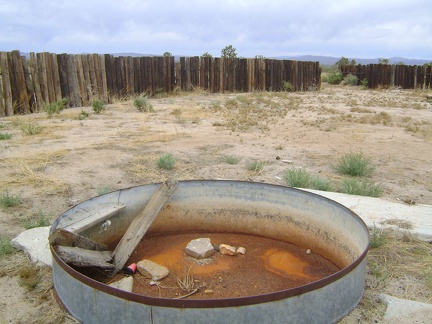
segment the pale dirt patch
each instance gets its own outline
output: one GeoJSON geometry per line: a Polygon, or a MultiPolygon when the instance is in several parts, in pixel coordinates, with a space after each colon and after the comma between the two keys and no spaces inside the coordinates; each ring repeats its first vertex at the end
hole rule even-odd
{"type": "MultiPolygon", "coordinates": [[[[358,87],[324,85],[320,92],[292,93],[214,94],[201,93],[150,100],[155,112],[141,113],[129,101],[107,105],[107,110],[98,115],[89,107],[69,109],[49,119],[45,113],[0,119],[4,126],[0,131],[13,134],[10,140],[0,141],[0,188],[22,195],[23,205],[8,209],[0,208],[1,236],[14,237],[22,231],[22,218],[35,217],[40,209],[53,220],[71,206],[104,192],[152,182],[159,182],[174,174],[178,180],[193,179],[231,179],[271,183],[285,185],[283,178],[289,168],[304,168],[311,173],[339,182],[342,177],[335,172],[333,166],[341,155],[350,152],[362,152],[371,158],[376,168],[371,180],[382,185],[384,189],[383,199],[409,203],[432,204],[432,105],[426,101],[426,92],[396,89],[386,90],[362,90],[358,87]],[[40,135],[22,136],[18,123],[31,119],[44,127],[40,135]],[[157,169],[156,160],[165,153],[173,154],[178,161],[172,171],[157,169]],[[266,163],[264,169],[258,173],[247,170],[247,164],[254,161],[266,163]],[[241,159],[234,165],[226,163],[226,155],[241,159]],[[78,121],[81,109],[90,113],[90,117],[78,121]],[[281,160],[293,161],[289,165],[281,160]]],[[[29,301],[13,274],[9,273],[0,280],[0,290],[5,292],[2,296],[3,321],[19,323],[38,316],[34,309],[53,300],[29,301]],[[9,293],[11,285],[18,294],[9,293]]],[[[369,280],[364,300],[348,320],[371,319],[369,308],[375,305],[377,319],[381,310],[377,307],[375,287],[369,280]]],[[[392,278],[396,284],[388,284],[387,293],[401,297],[400,287],[406,287],[405,292],[414,290],[417,281],[412,278],[392,278]]],[[[421,299],[430,302],[430,296],[421,299]]]]}

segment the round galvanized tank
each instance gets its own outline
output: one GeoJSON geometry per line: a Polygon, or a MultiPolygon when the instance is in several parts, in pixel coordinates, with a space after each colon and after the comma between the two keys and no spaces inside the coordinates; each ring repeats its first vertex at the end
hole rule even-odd
{"type": "MultiPolygon", "coordinates": [[[[366,256],[369,244],[369,232],[363,221],[349,209],[333,201],[318,195],[288,187],[259,183],[235,181],[180,181],[168,202],[150,228],[148,233],[213,232],[240,233],[263,236],[293,243],[302,247],[307,247],[327,258],[342,269],[330,276],[303,286],[267,294],[239,298],[198,300],[153,298],[116,289],[96,281],[76,271],[62,260],[52,246],[54,288],[59,302],[75,318],[85,323],[278,323],[335,323],[356,307],[363,295],[366,272],[366,256]]],[[[85,201],[62,214],[51,227],[51,234],[64,219],[72,219],[78,211],[100,205],[113,203],[124,204],[124,208],[109,219],[109,227],[100,230],[100,225],[88,229],[81,234],[101,243],[111,243],[120,239],[136,215],[144,208],[160,184],[150,184],[117,191],[85,201]]]]}

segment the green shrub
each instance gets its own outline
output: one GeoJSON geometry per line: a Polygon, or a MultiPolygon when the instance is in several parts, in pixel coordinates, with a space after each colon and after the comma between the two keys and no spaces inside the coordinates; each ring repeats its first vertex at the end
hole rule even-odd
{"type": "Polygon", "coordinates": [[[344,85],[349,85],[356,86],[358,84],[358,80],[357,76],[356,76],[352,74],[349,74],[343,78],[342,83],[344,85]]]}
{"type": "Polygon", "coordinates": [[[21,204],[22,200],[21,195],[18,195],[10,194],[8,190],[6,189],[0,197],[0,205],[5,208],[17,206],[17,205],[21,204]]]}
{"type": "Polygon", "coordinates": [[[11,134],[7,133],[0,133],[0,140],[6,140],[11,138],[12,136],[11,134]]]}
{"type": "Polygon", "coordinates": [[[224,161],[229,164],[233,165],[237,164],[240,160],[240,158],[230,155],[228,156],[224,156],[224,161]]]}
{"type": "Polygon", "coordinates": [[[55,114],[59,114],[65,107],[65,106],[68,101],[66,98],[65,98],[57,100],[55,103],[45,103],[43,106],[43,110],[51,117],[55,112],[55,114]]]}
{"type": "Polygon", "coordinates": [[[42,129],[42,126],[41,126],[36,122],[32,120],[28,120],[27,122],[20,123],[21,130],[23,133],[23,134],[28,136],[35,135],[41,133],[42,129]]]}
{"type": "Polygon", "coordinates": [[[327,82],[330,84],[337,85],[341,83],[342,79],[342,73],[338,72],[332,72],[327,75],[327,82]]]}
{"type": "Polygon", "coordinates": [[[265,163],[261,161],[252,161],[248,163],[247,164],[247,170],[251,171],[257,174],[261,173],[265,166],[265,163]]]}
{"type": "Polygon", "coordinates": [[[288,81],[283,81],[282,85],[282,89],[285,91],[290,92],[294,91],[294,87],[292,83],[288,81]]]}
{"type": "Polygon", "coordinates": [[[311,181],[310,188],[317,190],[324,191],[331,191],[332,189],[332,185],[330,181],[326,179],[324,179],[318,176],[314,176],[316,177],[312,177],[311,181]]]}
{"type": "Polygon", "coordinates": [[[88,117],[89,115],[89,113],[81,109],[81,111],[78,117],[79,120],[82,120],[88,117]]]}
{"type": "Polygon", "coordinates": [[[367,78],[363,78],[365,79],[361,80],[361,84],[363,89],[367,89],[368,87],[368,80],[367,78]]]}
{"type": "Polygon", "coordinates": [[[387,236],[385,232],[381,229],[377,229],[375,225],[374,226],[371,233],[370,234],[370,248],[375,249],[373,248],[378,248],[385,244],[387,240],[387,236]]]}
{"type": "Polygon", "coordinates": [[[92,103],[93,110],[98,114],[105,110],[105,102],[101,100],[94,100],[92,103]]]}
{"type": "Polygon", "coordinates": [[[144,112],[152,112],[153,110],[153,106],[149,101],[147,96],[139,96],[135,98],[133,103],[134,105],[139,111],[144,112]]]}
{"type": "Polygon", "coordinates": [[[11,241],[8,239],[4,237],[0,237],[0,258],[9,254],[12,254],[15,250],[15,249],[12,245],[11,241]]]}
{"type": "Polygon", "coordinates": [[[37,214],[35,219],[30,218],[25,220],[24,223],[24,227],[26,230],[34,228],[41,227],[49,226],[50,224],[50,216],[43,213],[42,210],[39,210],[37,214]]]}
{"type": "Polygon", "coordinates": [[[174,156],[170,154],[164,154],[164,155],[160,157],[157,161],[157,166],[162,169],[166,169],[169,170],[173,169],[175,164],[176,160],[174,156]]]}
{"type": "Polygon", "coordinates": [[[287,171],[284,178],[288,186],[294,187],[305,188],[309,188],[311,181],[312,177],[306,170],[302,169],[292,169],[287,171]]]}
{"type": "Polygon", "coordinates": [[[340,192],[354,195],[374,197],[380,197],[383,192],[383,188],[379,184],[375,184],[371,182],[364,180],[360,180],[355,178],[343,179],[341,186],[340,192]]]}
{"type": "Polygon", "coordinates": [[[365,156],[361,153],[347,153],[342,156],[338,161],[336,167],[336,171],[341,174],[353,176],[370,176],[374,169],[369,158],[365,156]]]}

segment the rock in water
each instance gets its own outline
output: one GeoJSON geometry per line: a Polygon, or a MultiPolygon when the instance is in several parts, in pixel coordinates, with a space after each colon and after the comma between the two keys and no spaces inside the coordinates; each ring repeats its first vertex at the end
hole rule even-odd
{"type": "Polygon", "coordinates": [[[234,247],[227,244],[220,244],[219,249],[219,251],[221,254],[235,256],[233,255],[237,255],[237,249],[234,247]]]}
{"type": "Polygon", "coordinates": [[[165,267],[158,264],[152,261],[145,259],[137,263],[137,268],[138,270],[144,277],[149,278],[156,281],[164,278],[169,275],[169,270],[165,267]]]}
{"type": "Polygon", "coordinates": [[[130,292],[132,292],[133,286],[133,277],[131,276],[129,276],[124,278],[110,284],[109,285],[109,286],[122,290],[130,292]]]}
{"type": "Polygon", "coordinates": [[[209,238],[198,238],[200,239],[196,239],[189,242],[185,249],[185,253],[188,255],[193,257],[199,259],[207,258],[211,256],[216,252],[209,238]]]}

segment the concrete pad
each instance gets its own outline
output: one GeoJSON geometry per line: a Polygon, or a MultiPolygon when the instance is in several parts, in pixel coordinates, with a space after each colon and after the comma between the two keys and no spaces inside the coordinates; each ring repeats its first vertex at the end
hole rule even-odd
{"type": "Polygon", "coordinates": [[[400,299],[386,294],[381,294],[380,297],[381,301],[387,305],[387,308],[385,314],[381,323],[387,323],[391,324],[396,323],[403,324],[414,323],[423,324],[431,323],[432,317],[432,304],[423,303],[404,299],[400,299]]]}
{"type": "Polygon", "coordinates": [[[30,256],[32,262],[37,263],[42,263],[51,267],[52,263],[51,255],[49,247],[49,242],[48,240],[50,227],[38,227],[23,232],[11,241],[12,245],[16,248],[23,251],[30,256]]]}
{"type": "Polygon", "coordinates": [[[378,227],[390,227],[397,228],[397,226],[389,224],[398,223],[408,223],[412,226],[409,230],[398,228],[401,230],[405,230],[410,233],[417,235],[419,239],[427,241],[432,241],[432,205],[425,205],[421,204],[415,205],[409,205],[401,203],[392,202],[377,198],[358,196],[339,193],[329,192],[307,189],[302,189],[325,197],[333,200],[349,208],[362,218],[368,227],[373,227],[374,225],[378,227]]]}

